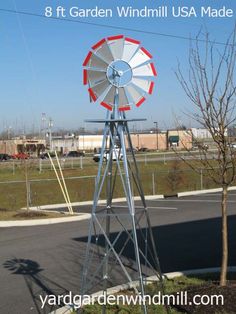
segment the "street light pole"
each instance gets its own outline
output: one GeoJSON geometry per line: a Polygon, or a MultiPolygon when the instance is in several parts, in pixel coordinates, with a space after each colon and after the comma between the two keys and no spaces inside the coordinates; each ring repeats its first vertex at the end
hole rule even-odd
{"type": "Polygon", "coordinates": [[[159,146],[158,139],[158,122],[155,121],[154,124],[155,124],[156,136],[156,148],[158,151],[159,146]]]}

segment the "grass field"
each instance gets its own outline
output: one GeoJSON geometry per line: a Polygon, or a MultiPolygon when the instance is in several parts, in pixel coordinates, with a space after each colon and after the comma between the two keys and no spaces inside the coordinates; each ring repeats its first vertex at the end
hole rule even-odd
{"type": "MultiPolygon", "coordinates": [[[[26,173],[27,173],[30,189],[30,205],[35,206],[48,204],[63,203],[65,202],[54,172],[49,162],[44,163],[42,168],[38,160],[29,160],[16,163],[1,163],[0,168],[0,208],[15,210],[26,206],[26,173]]],[[[208,177],[204,177],[204,170],[202,177],[187,166],[184,162],[168,161],[159,161],[149,158],[148,162],[144,159],[138,162],[139,169],[145,195],[162,194],[174,194],[181,191],[192,190],[215,187],[217,186],[208,177]]],[[[93,162],[91,157],[81,166],[80,159],[70,161],[65,164],[61,163],[68,190],[72,202],[92,200],[95,186],[95,177],[97,173],[98,163],[93,162]]],[[[114,197],[124,196],[120,177],[118,176],[115,190],[114,191],[114,197]]],[[[132,184],[134,194],[137,195],[137,190],[133,181],[132,184]]],[[[105,186],[100,197],[105,198],[105,186]]],[[[194,164],[198,162],[192,161],[194,164]]]]}

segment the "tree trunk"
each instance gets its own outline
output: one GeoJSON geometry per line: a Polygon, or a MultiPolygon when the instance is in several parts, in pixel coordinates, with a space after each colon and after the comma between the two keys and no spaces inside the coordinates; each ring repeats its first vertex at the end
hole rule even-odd
{"type": "Polygon", "coordinates": [[[222,260],[221,267],[220,284],[221,286],[225,286],[227,282],[227,276],[228,256],[228,234],[227,215],[227,202],[228,190],[227,186],[225,186],[223,187],[221,204],[222,214],[222,260]]]}
{"type": "Polygon", "coordinates": [[[29,187],[28,172],[28,166],[27,161],[28,160],[24,159],[24,164],[25,168],[24,166],[25,175],[26,191],[26,204],[27,212],[29,212],[29,207],[30,206],[29,202],[30,204],[29,199],[29,187]]]}

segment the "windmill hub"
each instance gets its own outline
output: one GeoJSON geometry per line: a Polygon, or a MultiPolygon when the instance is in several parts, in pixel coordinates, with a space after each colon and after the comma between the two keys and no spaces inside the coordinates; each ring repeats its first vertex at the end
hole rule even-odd
{"type": "Polygon", "coordinates": [[[120,88],[118,87],[123,87],[129,84],[132,79],[132,70],[128,63],[122,60],[116,60],[109,65],[107,71],[107,76],[110,83],[114,86],[120,88]]]}

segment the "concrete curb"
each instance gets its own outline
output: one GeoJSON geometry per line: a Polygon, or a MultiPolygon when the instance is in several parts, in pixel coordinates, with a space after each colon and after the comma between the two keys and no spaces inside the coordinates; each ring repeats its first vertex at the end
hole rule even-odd
{"type": "MultiPolygon", "coordinates": [[[[61,203],[63,204],[55,204],[38,206],[30,207],[31,210],[39,210],[52,209],[68,207],[66,203],[61,203]]],[[[70,204],[74,207],[75,206],[92,205],[93,203],[93,201],[84,201],[82,202],[75,202],[70,204]]],[[[164,197],[164,195],[150,195],[145,197],[146,200],[161,199],[165,198],[164,197]]],[[[124,198],[119,198],[113,199],[113,201],[114,203],[126,201],[126,198],[122,197],[124,198]]],[[[106,204],[106,200],[99,200],[98,203],[99,205],[106,204]]],[[[135,195],[134,200],[140,200],[140,197],[135,195]]]]}
{"type": "MultiPolygon", "coordinates": [[[[209,193],[214,193],[221,192],[223,188],[217,188],[213,189],[197,190],[193,191],[181,192],[176,194],[177,197],[187,196],[204,194],[209,193]]],[[[60,208],[67,207],[67,203],[60,203],[62,204],[57,204],[45,205],[30,207],[31,210],[44,210],[49,209],[47,210],[60,208]]],[[[145,199],[148,200],[163,199],[166,197],[165,196],[161,194],[159,195],[151,195],[145,196],[145,199]]],[[[73,206],[93,205],[93,201],[85,201],[81,202],[76,202],[70,204],[73,206]]],[[[115,202],[113,203],[126,201],[126,198],[122,197],[124,198],[117,198],[112,201],[115,202]]],[[[100,205],[106,204],[106,200],[99,200],[98,203],[100,205]]],[[[230,191],[236,190],[236,186],[233,186],[228,189],[230,191]]],[[[140,200],[140,196],[135,196],[134,199],[135,201],[140,200]]]]}
{"type": "MultiPolygon", "coordinates": [[[[207,268],[199,269],[185,270],[176,272],[164,273],[163,276],[164,278],[171,279],[185,275],[203,274],[210,273],[220,272],[220,267],[216,267],[212,268],[207,268]]],[[[107,289],[107,294],[109,295],[118,293],[121,291],[132,288],[136,287],[139,283],[138,281],[133,281],[132,283],[124,284],[120,285],[107,289]]],[[[72,312],[73,308],[69,306],[65,306],[61,308],[49,313],[50,314],[68,314],[72,312]]],[[[146,279],[146,281],[148,281],[153,282],[158,280],[156,276],[151,276],[146,279]]],[[[236,266],[229,266],[228,268],[228,272],[236,272],[236,266]]],[[[95,293],[90,296],[97,297],[103,294],[103,291],[99,291],[95,293]]]]}
{"type": "Polygon", "coordinates": [[[42,219],[21,220],[9,221],[0,221],[0,228],[13,227],[21,227],[30,226],[45,225],[63,223],[68,222],[72,222],[85,220],[90,219],[91,215],[86,213],[83,213],[75,216],[69,217],[42,219]]]}
{"type": "MultiPolygon", "coordinates": [[[[91,215],[92,214],[85,213],[81,213],[77,215],[72,217],[68,217],[43,219],[20,220],[6,221],[0,221],[0,228],[13,227],[23,227],[28,226],[45,225],[61,223],[70,222],[80,221],[90,219],[91,215]]],[[[67,204],[63,203],[65,204],[56,204],[30,207],[30,210],[39,211],[47,210],[50,212],[55,212],[56,209],[61,208],[67,207],[67,204]]],[[[73,206],[77,206],[92,205],[94,201],[86,201],[84,202],[77,202],[70,204],[73,206]]],[[[157,199],[161,199],[165,197],[162,195],[151,195],[146,197],[147,200],[157,199]]],[[[114,204],[116,202],[121,202],[126,201],[126,198],[118,198],[113,200],[114,204]]],[[[97,203],[100,204],[106,204],[106,200],[101,200],[97,203]]],[[[140,196],[136,196],[133,200],[140,200],[140,196]]],[[[24,209],[26,208],[21,208],[24,209]]]]}
{"type": "MultiPolygon", "coordinates": [[[[216,189],[211,189],[199,190],[183,192],[177,193],[178,198],[179,197],[195,195],[205,194],[210,193],[214,193],[221,192],[222,190],[222,188],[214,188],[216,189]]],[[[236,190],[236,186],[232,186],[231,188],[230,186],[228,190],[231,191],[236,190]]]]}

